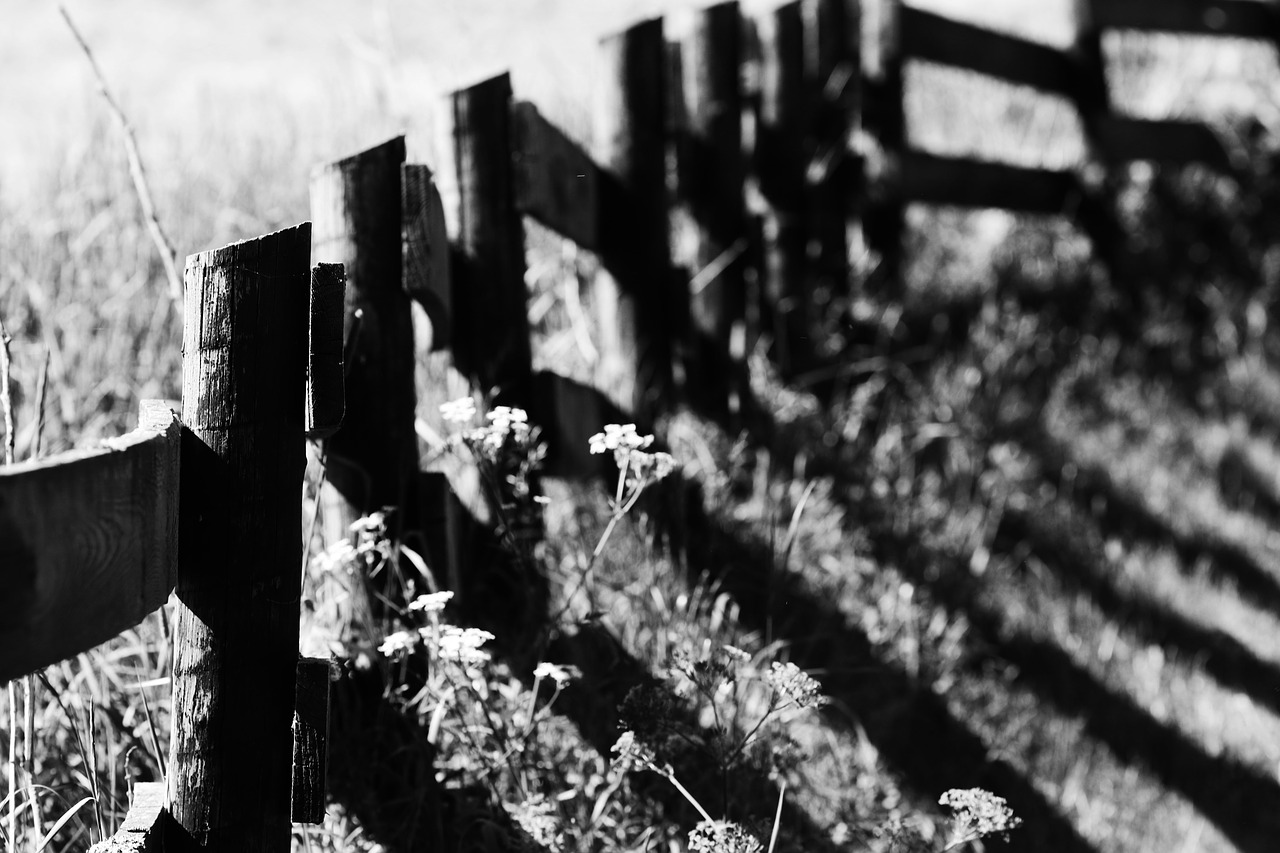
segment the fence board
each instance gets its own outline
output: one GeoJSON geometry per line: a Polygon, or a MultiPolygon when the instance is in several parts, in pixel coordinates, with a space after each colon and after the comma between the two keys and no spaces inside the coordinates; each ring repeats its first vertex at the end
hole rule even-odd
{"type": "Polygon", "coordinates": [[[186,838],[180,846],[271,853],[288,849],[291,823],[292,726],[299,637],[301,541],[301,493],[305,460],[303,425],[311,239],[309,222],[296,227],[187,258],[183,353],[183,421],[191,432],[184,434],[181,549],[174,634],[172,722],[168,786],[169,810],[186,838]]]}
{"type": "Polygon", "coordinates": [[[1078,71],[1066,53],[1050,47],[949,19],[931,12],[903,5],[900,20],[902,49],[904,56],[958,67],[1073,98],[1078,84],[1078,71]]]}
{"type": "Polygon", "coordinates": [[[344,374],[344,342],[343,338],[345,274],[342,264],[322,264],[312,268],[310,293],[306,395],[305,428],[308,438],[318,439],[327,437],[337,430],[343,420],[345,407],[344,374]]]}
{"type": "Polygon", "coordinates": [[[1055,214],[1064,212],[1079,192],[1078,180],[1072,173],[1017,167],[1004,164],[957,158],[945,158],[917,151],[904,153],[902,173],[902,192],[905,200],[942,205],[979,208],[1001,208],[1031,213],[1055,214]]]}
{"type": "Polygon", "coordinates": [[[96,450],[64,454],[39,462],[14,465],[0,471],[0,583],[5,591],[5,614],[0,627],[0,682],[33,671],[96,645],[135,625],[165,602],[174,586],[178,544],[179,423],[165,403],[147,400],[143,405],[139,429],[96,450]]]}
{"type": "Polygon", "coordinates": [[[431,339],[422,345],[431,350],[443,349],[451,343],[453,311],[451,258],[443,203],[429,167],[421,164],[403,164],[401,172],[401,209],[403,284],[405,292],[423,307],[431,323],[431,339]]]}
{"type": "Polygon", "coordinates": [[[1143,160],[1178,165],[1200,163],[1228,172],[1233,171],[1230,158],[1217,135],[1206,125],[1198,121],[1138,119],[1111,115],[1099,118],[1096,130],[1099,153],[1107,162],[1120,163],[1143,160]]]}
{"type": "Polygon", "coordinates": [[[541,115],[533,103],[519,102],[513,106],[512,129],[515,157],[515,195],[517,208],[582,247],[593,251],[598,249],[598,167],[581,146],[541,115]]]}
{"type": "Polygon", "coordinates": [[[168,818],[165,809],[165,782],[142,782],[134,785],[128,812],[122,824],[110,838],[91,847],[92,853],[162,853],[166,848],[166,825],[168,818]]]}
{"type": "Polygon", "coordinates": [[[1159,0],[1092,0],[1093,12],[1097,26],[1104,28],[1128,29],[1216,35],[1263,39],[1274,38],[1276,30],[1276,14],[1274,8],[1259,0],[1159,0]]]}

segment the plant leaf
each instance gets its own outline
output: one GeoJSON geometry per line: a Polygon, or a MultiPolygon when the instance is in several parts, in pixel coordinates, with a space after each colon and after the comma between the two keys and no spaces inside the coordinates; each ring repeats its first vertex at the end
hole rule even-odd
{"type": "Polygon", "coordinates": [[[35,853],[40,853],[56,835],[67,822],[85,805],[95,799],[92,795],[80,800],[62,815],[36,847],[35,853]]]}

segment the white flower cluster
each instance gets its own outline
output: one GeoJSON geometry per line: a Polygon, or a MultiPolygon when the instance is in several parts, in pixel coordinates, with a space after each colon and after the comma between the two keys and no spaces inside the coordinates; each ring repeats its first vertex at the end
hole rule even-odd
{"type": "Polygon", "coordinates": [[[617,466],[630,479],[640,484],[655,482],[668,476],[675,468],[674,458],[666,452],[647,452],[654,440],[652,435],[643,436],[639,435],[635,424],[609,424],[604,427],[604,432],[593,435],[588,442],[591,454],[613,453],[617,466]]]}
{"type": "Polygon", "coordinates": [[[411,651],[416,647],[418,640],[417,632],[403,631],[396,631],[385,638],[378,648],[379,652],[388,657],[395,658],[411,651]]]}
{"type": "Polygon", "coordinates": [[[1021,824],[1021,820],[1015,816],[1004,798],[980,788],[947,790],[940,798],[939,803],[953,810],[953,835],[957,841],[978,839],[989,835],[1008,832],[1021,824]]]}
{"type": "Polygon", "coordinates": [[[764,849],[763,845],[738,823],[727,821],[709,821],[703,820],[689,834],[689,850],[695,853],[763,853],[764,849]]]}
{"type": "Polygon", "coordinates": [[[487,642],[494,639],[494,635],[490,632],[474,628],[461,628],[454,626],[443,626],[438,641],[438,656],[442,659],[474,664],[488,662],[491,658],[490,653],[480,647],[487,642]]]}
{"type": "MultiPolygon", "coordinates": [[[[467,445],[473,453],[495,462],[509,441],[522,450],[531,449],[536,442],[536,432],[531,428],[526,410],[505,406],[496,406],[485,414],[487,425],[463,431],[456,439],[467,445]]],[[[465,397],[441,405],[440,409],[445,420],[460,424],[469,423],[476,415],[475,404],[471,398],[465,397]]]]}
{"type": "Polygon", "coordinates": [[[626,772],[636,767],[656,768],[657,758],[651,748],[637,738],[634,732],[628,730],[623,732],[610,750],[618,756],[613,761],[613,768],[626,772]]]}
{"type": "Polygon", "coordinates": [[[577,667],[569,665],[564,666],[548,662],[540,662],[534,671],[535,679],[549,678],[555,682],[557,688],[561,688],[573,680],[581,677],[581,672],[577,667]]]}
{"type": "Polygon", "coordinates": [[[771,664],[770,671],[764,676],[775,692],[788,699],[799,709],[818,707],[826,703],[826,697],[822,695],[821,684],[791,662],[781,663],[776,661],[771,664]]]}
{"type": "Polygon", "coordinates": [[[443,591],[419,596],[407,605],[410,611],[419,611],[425,613],[439,613],[454,595],[452,591],[443,591]]]}

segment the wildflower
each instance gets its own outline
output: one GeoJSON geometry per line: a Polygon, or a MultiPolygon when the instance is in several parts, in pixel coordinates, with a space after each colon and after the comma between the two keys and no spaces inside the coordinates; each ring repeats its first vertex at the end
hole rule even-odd
{"type": "Polygon", "coordinates": [[[477,414],[473,399],[469,397],[463,397],[440,405],[439,409],[445,422],[460,423],[469,421],[477,414]]]}
{"type": "Polygon", "coordinates": [[[387,636],[379,646],[379,652],[388,657],[397,657],[412,650],[416,644],[417,638],[415,634],[407,631],[397,631],[387,636]]]}
{"type": "Polygon", "coordinates": [[[1021,820],[1015,816],[1004,799],[980,788],[947,790],[939,799],[939,803],[950,808],[953,813],[953,840],[948,849],[970,840],[975,840],[992,834],[1005,833],[1021,824],[1021,820]]]}
{"type": "Polygon", "coordinates": [[[611,753],[616,753],[617,757],[613,762],[613,766],[623,772],[627,772],[635,767],[655,767],[657,759],[652,750],[645,744],[637,738],[634,732],[627,730],[622,734],[611,748],[611,753]]]}
{"type": "Polygon", "coordinates": [[[322,573],[327,573],[348,567],[357,553],[349,539],[343,539],[336,542],[312,558],[312,566],[315,571],[322,573]]]}
{"type": "Polygon", "coordinates": [[[743,650],[731,644],[723,644],[722,649],[729,657],[741,663],[749,663],[751,660],[751,655],[743,650]]]}
{"type": "Polygon", "coordinates": [[[494,639],[494,635],[484,630],[473,628],[459,628],[455,626],[443,626],[438,642],[438,653],[441,659],[454,660],[464,663],[486,663],[492,658],[488,652],[480,648],[486,642],[494,639]]]}
{"type": "Polygon", "coordinates": [[[407,607],[412,611],[421,611],[425,613],[436,613],[442,610],[447,603],[453,596],[453,592],[448,591],[439,592],[421,595],[414,599],[407,607]]]}
{"type": "Polygon", "coordinates": [[[763,845],[739,824],[729,821],[709,821],[703,820],[689,834],[689,850],[695,853],[763,853],[763,845]]]}
{"type": "Polygon", "coordinates": [[[589,446],[591,454],[601,454],[608,451],[629,450],[641,450],[651,445],[653,441],[653,436],[638,436],[636,424],[609,424],[604,427],[604,432],[593,435],[589,440],[589,446]]]}
{"type": "Polygon", "coordinates": [[[563,666],[548,662],[540,662],[534,671],[535,678],[550,678],[556,683],[557,687],[562,687],[573,679],[581,677],[581,672],[576,666],[563,666]]]}
{"type": "Polygon", "coordinates": [[[360,535],[365,535],[373,537],[379,537],[386,531],[386,523],[385,512],[375,512],[358,519],[349,526],[349,530],[360,535]]]}
{"type": "Polygon", "coordinates": [[[765,678],[777,693],[787,698],[799,709],[822,706],[826,702],[819,683],[793,663],[789,662],[785,663],[773,662],[765,678]]]}

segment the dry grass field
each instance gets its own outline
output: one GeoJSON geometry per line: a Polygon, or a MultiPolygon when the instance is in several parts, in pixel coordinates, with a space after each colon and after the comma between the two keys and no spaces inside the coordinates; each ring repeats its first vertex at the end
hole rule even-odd
{"type": "MultiPolygon", "coordinates": [[[[687,484],[678,498],[694,536],[682,560],[652,549],[642,526],[624,522],[597,566],[594,594],[613,664],[662,675],[674,654],[732,642],[757,658],[792,660],[820,681],[831,704],[794,722],[789,734],[814,757],[793,770],[779,850],[942,850],[948,825],[936,799],[947,788],[984,787],[1006,798],[1023,821],[1009,849],[1083,852],[1272,851],[1280,834],[1280,345],[1276,332],[1280,127],[1274,47],[1126,35],[1108,38],[1116,102],[1137,115],[1200,115],[1216,121],[1252,160],[1256,178],[1242,185],[1192,168],[1179,175],[1136,166],[1118,181],[1136,261],[1131,280],[1111,281],[1090,262],[1085,240],[1065,223],[922,209],[910,211],[911,266],[902,303],[858,299],[829,331],[846,364],[824,396],[777,380],[762,353],[752,360],[759,421],[738,435],[687,412],[668,425],[666,440],[687,484]]],[[[590,136],[591,55],[596,38],[639,18],[694,5],[684,0],[432,0],[426,3],[118,2],[69,6],[135,126],[162,219],[182,255],[307,219],[311,167],[406,130],[411,158],[439,163],[439,98],[451,89],[511,67],[516,90],[574,135],[590,136]]],[[[18,457],[35,449],[37,379],[49,359],[41,453],[53,453],[129,430],[140,398],[179,396],[180,328],[166,305],[164,275],[141,220],[120,141],[54,5],[0,0],[0,316],[12,336],[18,457]]],[[[164,612],[113,642],[48,669],[36,686],[36,781],[43,829],[95,791],[46,849],[82,851],[120,823],[130,782],[156,777],[169,723],[164,612]]],[[[680,850],[696,816],[660,779],[641,776],[612,788],[607,749],[617,732],[591,731],[592,694],[569,690],[528,755],[580,850],[680,850]]],[[[1053,99],[934,67],[908,70],[910,132],[921,147],[1062,166],[1083,150],[1075,115],[1053,99]]],[[[336,744],[330,819],[296,836],[297,850],[423,850],[419,780],[426,724],[404,703],[403,738],[336,744]]],[[[453,849],[514,849],[480,794],[455,781],[474,771],[465,749],[440,758],[453,849]]],[[[552,481],[547,521],[560,567],[594,544],[609,516],[598,488],[552,481]]],[[[531,298],[554,306],[540,313],[536,360],[571,374],[582,356],[560,305],[563,269],[531,240],[531,298]]],[[[1067,4],[933,2],[931,9],[1062,43],[1067,4]]],[[[690,760],[677,767],[690,787],[752,812],[735,816],[767,836],[773,805],[767,772],[743,772],[734,789],[690,760]]],[[[492,703],[502,709],[524,674],[498,668],[492,703]]],[[[396,625],[379,625],[365,640],[372,650],[396,625]]],[[[0,730],[9,733],[12,709],[0,694],[0,730]]]]}

